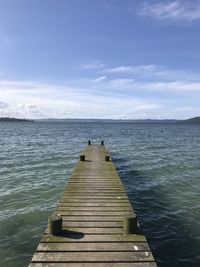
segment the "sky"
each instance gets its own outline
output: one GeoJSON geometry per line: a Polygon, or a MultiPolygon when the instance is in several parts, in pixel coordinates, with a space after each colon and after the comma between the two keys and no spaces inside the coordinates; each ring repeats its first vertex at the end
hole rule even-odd
{"type": "Polygon", "coordinates": [[[200,0],[152,0],[146,1],[138,0],[16,0],[0,0],[0,116],[5,116],[21,118],[91,118],[114,119],[184,119],[200,115],[200,0]]]}

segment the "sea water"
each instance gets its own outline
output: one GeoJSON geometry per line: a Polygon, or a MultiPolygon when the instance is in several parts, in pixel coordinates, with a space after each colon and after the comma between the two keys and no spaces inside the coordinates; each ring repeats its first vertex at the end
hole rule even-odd
{"type": "Polygon", "coordinates": [[[141,227],[148,241],[159,267],[189,267],[200,266],[200,125],[171,123],[143,123],[117,122],[38,122],[30,123],[0,122],[0,267],[24,267],[28,265],[46,226],[48,217],[55,208],[65,186],[79,157],[79,153],[84,147],[89,139],[96,144],[104,140],[106,146],[111,153],[114,162],[128,194],[130,200],[138,216],[141,227]]]}

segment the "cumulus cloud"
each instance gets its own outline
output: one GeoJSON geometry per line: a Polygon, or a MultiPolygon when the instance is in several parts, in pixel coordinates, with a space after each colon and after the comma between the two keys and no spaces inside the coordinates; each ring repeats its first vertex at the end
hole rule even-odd
{"type": "Polygon", "coordinates": [[[32,110],[33,109],[37,109],[37,106],[29,103],[25,104],[18,104],[17,106],[23,109],[27,109],[32,110]]]}
{"type": "Polygon", "coordinates": [[[5,102],[1,101],[0,102],[0,109],[7,109],[9,106],[9,104],[5,102]]]}
{"type": "Polygon", "coordinates": [[[189,1],[184,0],[178,1],[160,1],[156,3],[153,3],[145,2],[139,12],[139,15],[149,17],[151,17],[155,19],[163,20],[167,20],[178,21],[176,20],[192,21],[199,20],[200,18],[200,5],[199,1],[193,1],[195,0],[189,1]]]}
{"type": "Polygon", "coordinates": [[[85,81],[79,81],[79,85],[73,85],[75,86],[63,85],[51,85],[43,83],[35,83],[28,81],[21,81],[14,82],[4,81],[4,90],[1,91],[1,82],[0,85],[0,91],[3,97],[8,100],[11,105],[9,111],[9,115],[13,117],[13,116],[33,118],[63,117],[80,118],[131,118],[131,116],[140,116],[140,112],[144,110],[150,110],[160,108],[160,104],[156,103],[156,101],[144,99],[139,97],[132,96],[126,93],[123,88],[129,82],[124,80],[106,82],[106,79],[101,83],[94,83],[93,79],[85,81]],[[122,91],[118,92],[116,90],[117,87],[121,87],[122,91]]]}
{"type": "Polygon", "coordinates": [[[179,118],[187,113],[184,107],[190,107],[192,103],[195,110],[200,112],[200,108],[197,100],[200,98],[200,78],[195,81],[185,80],[179,79],[186,76],[176,74],[176,79],[168,81],[164,78],[173,70],[168,70],[162,69],[162,75],[157,75],[161,71],[160,67],[153,65],[129,66],[121,65],[109,69],[114,70],[109,73],[107,68],[107,75],[94,78],[81,79],[66,81],[65,84],[52,84],[33,81],[10,81],[0,80],[0,98],[6,102],[0,102],[1,109],[1,115],[28,118],[68,118],[114,118],[112,119],[123,118],[131,119],[138,118],[156,118],[157,114],[169,114],[168,117],[179,118]],[[144,79],[140,76],[140,72],[148,74],[154,79],[152,80],[144,79]],[[9,103],[9,107],[5,108],[5,103],[9,103]],[[134,73],[137,69],[137,75],[134,73]]]}

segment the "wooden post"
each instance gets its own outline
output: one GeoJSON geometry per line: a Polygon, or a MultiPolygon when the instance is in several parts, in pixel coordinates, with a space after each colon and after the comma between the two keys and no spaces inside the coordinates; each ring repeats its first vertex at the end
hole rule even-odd
{"type": "Polygon", "coordinates": [[[91,145],[91,141],[89,139],[88,144],[89,145],[91,145]]]}
{"type": "Polygon", "coordinates": [[[124,217],[124,234],[132,234],[137,233],[138,229],[137,221],[137,217],[135,213],[133,216],[129,217],[124,217]]]}
{"type": "Polygon", "coordinates": [[[85,155],[80,155],[80,161],[85,161],[85,155]]]}
{"type": "Polygon", "coordinates": [[[59,215],[55,213],[48,219],[49,229],[49,234],[52,235],[60,235],[62,231],[62,217],[59,215]]]}
{"type": "Polygon", "coordinates": [[[109,162],[110,160],[110,156],[108,155],[106,156],[105,157],[105,161],[109,162]]]}
{"type": "Polygon", "coordinates": [[[104,146],[104,141],[101,141],[101,145],[104,146]]]}

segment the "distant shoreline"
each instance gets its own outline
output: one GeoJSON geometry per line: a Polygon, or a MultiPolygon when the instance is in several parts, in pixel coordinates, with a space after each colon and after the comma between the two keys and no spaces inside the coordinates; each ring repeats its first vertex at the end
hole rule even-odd
{"type": "Polygon", "coordinates": [[[0,117],[0,122],[34,122],[34,120],[24,119],[13,118],[5,117],[0,117]]]}
{"type": "Polygon", "coordinates": [[[114,123],[118,122],[123,123],[144,123],[148,124],[157,123],[191,123],[200,124],[200,117],[197,117],[184,120],[172,119],[133,119],[135,120],[127,119],[89,119],[91,118],[75,119],[70,118],[68,119],[51,119],[53,118],[47,119],[34,119],[36,120],[28,119],[24,119],[5,117],[0,117],[0,122],[83,122],[81,123],[88,122],[97,122],[114,123]]]}
{"type": "Polygon", "coordinates": [[[98,119],[84,118],[80,119],[76,118],[62,119],[55,119],[51,118],[47,119],[37,119],[34,121],[39,122],[102,122],[113,123],[117,122],[124,123],[144,123],[148,124],[155,123],[200,123],[200,117],[194,117],[196,118],[184,119],[144,119],[98,119]]]}

